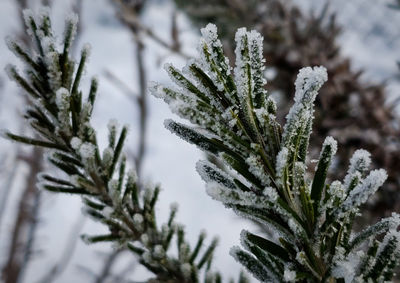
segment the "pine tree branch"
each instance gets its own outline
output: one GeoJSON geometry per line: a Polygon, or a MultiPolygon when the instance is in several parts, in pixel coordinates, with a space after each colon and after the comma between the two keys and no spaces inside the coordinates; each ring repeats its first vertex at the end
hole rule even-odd
{"type": "MultiPolygon", "coordinates": [[[[87,45],[82,50],[78,68],[74,68],[76,62],[71,58],[70,51],[76,30],[77,19],[74,15],[66,19],[66,29],[62,43],[62,51],[58,51],[58,46],[51,29],[51,22],[47,11],[43,11],[38,20],[31,11],[25,11],[24,15],[30,36],[35,39],[38,56],[25,61],[30,76],[24,80],[14,68],[9,68],[11,77],[21,86],[28,90],[34,90],[37,95],[32,97],[36,107],[27,111],[25,116],[35,132],[40,133],[40,139],[33,140],[8,133],[10,139],[41,145],[50,151],[49,161],[64,173],[65,179],[43,174],[39,177],[41,188],[57,192],[65,192],[82,195],[86,214],[95,220],[99,221],[108,227],[110,233],[103,235],[83,235],[82,239],[87,243],[107,242],[111,241],[135,254],[141,264],[154,274],[156,280],[160,282],[172,281],[185,282],[199,282],[201,274],[205,273],[206,282],[219,282],[220,275],[210,270],[211,262],[216,243],[214,239],[209,248],[201,252],[193,260],[191,248],[186,240],[183,228],[174,221],[177,208],[172,205],[169,221],[160,227],[155,214],[155,205],[158,199],[160,188],[156,186],[140,190],[135,171],[126,170],[126,159],[122,152],[127,132],[126,125],[120,131],[114,121],[109,124],[109,142],[102,154],[98,145],[96,134],[90,123],[97,90],[97,81],[93,79],[89,94],[85,97],[79,88],[82,72],[90,49],[87,45]],[[177,239],[177,257],[171,251],[173,238],[177,239]],[[32,69],[31,61],[41,67],[32,69]]],[[[13,51],[17,52],[15,44],[9,44],[13,51]]]]}
{"type": "Polygon", "coordinates": [[[334,280],[350,282],[371,280],[375,282],[392,279],[394,267],[399,264],[400,246],[400,233],[396,230],[400,224],[400,217],[396,214],[356,236],[352,235],[352,227],[360,206],[383,184],[387,177],[385,170],[373,170],[366,176],[371,162],[369,153],[358,149],[351,158],[348,172],[343,182],[335,181],[330,183],[327,174],[337,149],[337,143],[331,136],[325,139],[313,178],[306,174],[308,163],[307,157],[314,115],[314,102],[319,90],[327,79],[327,70],[322,67],[308,67],[301,69],[296,80],[294,103],[286,117],[286,124],[282,127],[276,120],[277,110],[276,103],[265,90],[263,44],[261,35],[255,31],[247,31],[244,27],[236,31],[236,59],[233,73],[228,58],[224,57],[223,47],[218,38],[216,26],[211,23],[201,30],[202,36],[199,46],[199,57],[189,62],[181,71],[168,64],[164,67],[176,85],[172,87],[154,83],[152,87],[153,94],[170,105],[171,111],[195,125],[190,127],[170,120],[165,121],[166,128],[188,142],[193,143],[231,169],[225,172],[207,161],[199,161],[196,169],[207,185],[207,193],[241,216],[248,218],[270,228],[271,235],[264,237],[243,231],[241,237],[242,245],[246,251],[236,247],[231,250],[231,255],[260,281],[283,282],[330,282],[334,280]],[[376,239],[381,234],[385,234],[383,242],[378,242],[378,250],[368,255],[355,248],[371,239],[376,239]],[[363,263],[376,254],[378,259],[368,265],[363,263]],[[368,266],[368,270],[360,267],[368,266]]]}

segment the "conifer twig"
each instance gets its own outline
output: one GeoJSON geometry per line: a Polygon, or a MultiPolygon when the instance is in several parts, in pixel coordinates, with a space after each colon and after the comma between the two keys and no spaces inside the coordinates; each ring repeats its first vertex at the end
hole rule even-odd
{"type": "Polygon", "coordinates": [[[231,170],[223,171],[209,161],[198,161],[196,169],[207,185],[206,193],[240,215],[270,228],[270,234],[260,236],[245,230],[241,233],[242,248],[233,246],[230,254],[261,282],[382,282],[392,279],[395,266],[399,265],[400,247],[400,234],[397,230],[400,224],[400,215],[394,214],[367,228],[359,234],[353,234],[352,228],[360,207],[374,194],[387,178],[386,170],[381,169],[368,172],[371,161],[369,153],[364,150],[357,150],[351,159],[347,174],[343,181],[330,182],[326,177],[337,150],[337,142],[331,137],[325,137],[313,176],[306,175],[308,164],[308,150],[314,116],[314,102],[319,90],[327,80],[327,70],[323,67],[307,67],[300,70],[295,83],[294,103],[286,117],[286,124],[281,127],[276,118],[278,109],[274,100],[265,90],[263,47],[263,37],[257,32],[239,28],[236,33],[235,65],[233,72],[228,59],[224,55],[222,44],[218,38],[216,25],[208,24],[202,31],[199,47],[200,58],[189,61],[181,71],[167,63],[165,69],[176,85],[172,87],[156,83],[152,85],[152,93],[169,104],[172,111],[192,123],[194,127],[169,120],[165,121],[166,128],[183,139],[212,155],[231,170]],[[362,243],[367,246],[367,253],[358,248],[362,243]],[[378,240],[383,233],[383,241],[378,240]]]}
{"type": "MultiPolygon", "coordinates": [[[[43,146],[50,152],[48,161],[64,173],[64,177],[54,176],[43,172],[39,177],[39,188],[54,192],[61,192],[80,195],[84,203],[84,210],[87,215],[108,227],[108,233],[101,235],[83,235],[82,238],[86,243],[111,242],[120,247],[126,248],[138,258],[139,263],[148,269],[154,276],[154,280],[161,282],[173,281],[180,282],[199,282],[204,275],[206,282],[220,282],[220,274],[211,270],[211,262],[217,242],[215,238],[205,251],[192,250],[185,238],[183,226],[176,223],[175,218],[177,211],[176,205],[172,205],[168,221],[160,226],[155,213],[155,208],[160,192],[159,186],[146,186],[140,191],[135,171],[126,169],[127,163],[123,151],[128,129],[126,125],[120,129],[115,120],[109,123],[108,147],[101,151],[98,145],[96,132],[90,124],[98,86],[97,79],[92,79],[89,93],[85,96],[79,87],[90,49],[87,45],[82,49],[79,61],[75,62],[71,55],[71,48],[76,30],[77,19],[75,15],[67,18],[64,36],[60,47],[51,28],[51,20],[46,9],[37,19],[31,11],[25,11],[24,16],[28,29],[28,33],[36,44],[35,48],[38,56],[32,56],[26,52],[24,47],[15,42],[10,45],[11,50],[21,58],[25,66],[26,77],[21,76],[15,66],[7,66],[9,77],[26,90],[27,94],[34,103],[32,107],[26,110],[25,117],[33,130],[40,135],[38,140],[18,136],[9,132],[4,133],[5,137],[19,142],[43,146]],[[174,246],[178,249],[175,256],[171,251],[174,246]],[[176,238],[176,246],[171,242],[176,238]]],[[[242,276],[239,282],[245,282],[242,276]]],[[[202,233],[199,238],[205,238],[202,233]]]]}

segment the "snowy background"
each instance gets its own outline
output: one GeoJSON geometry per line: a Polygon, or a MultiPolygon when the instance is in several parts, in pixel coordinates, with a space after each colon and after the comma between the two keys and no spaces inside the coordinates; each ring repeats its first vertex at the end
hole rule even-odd
{"type": "MultiPolygon", "coordinates": [[[[171,202],[179,203],[178,222],[185,223],[189,240],[193,243],[201,229],[206,229],[209,236],[219,235],[221,240],[216,253],[215,264],[225,276],[236,276],[241,268],[228,254],[230,247],[239,244],[239,235],[242,228],[254,229],[250,223],[239,219],[232,213],[206,195],[203,183],[195,171],[195,162],[205,157],[195,148],[165,130],[162,121],[173,116],[163,102],[149,96],[149,114],[148,141],[143,173],[148,182],[161,183],[163,189],[157,210],[161,220],[166,215],[171,202]]],[[[130,133],[127,146],[132,151],[136,148],[137,120],[137,109],[129,98],[104,77],[104,71],[109,70],[135,91],[138,85],[135,65],[134,46],[131,33],[124,28],[116,18],[114,9],[107,0],[87,0],[83,2],[82,27],[78,48],[88,41],[92,46],[92,53],[86,73],[86,81],[82,86],[88,88],[89,77],[96,75],[100,78],[99,97],[94,115],[94,125],[100,137],[106,138],[106,126],[109,119],[114,118],[122,124],[130,124],[130,133]]],[[[364,80],[388,81],[388,91],[391,100],[400,94],[399,82],[395,78],[398,72],[395,60],[400,60],[400,11],[388,9],[386,5],[390,1],[335,0],[330,7],[337,12],[338,20],[344,30],[340,38],[343,53],[353,59],[355,69],[365,68],[364,80]]],[[[56,263],[60,261],[73,229],[81,226],[81,233],[95,234],[104,232],[103,227],[89,220],[84,220],[81,211],[81,200],[77,197],[45,193],[42,197],[40,220],[35,243],[35,253],[22,282],[36,282],[56,263]]],[[[110,249],[108,245],[99,244],[88,246],[78,240],[71,262],[56,282],[93,282],[92,272],[98,274],[110,249]]],[[[4,72],[0,72],[0,128],[6,128],[19,132],[23,131],[19,118],[23,103],[14,83],[10,83],[4,72]]],[[[170,80],[161,67],[165,62],[171,62],[178,67],[184,66],[184,60],[146,38],[145,62],[149,81],[157,81],[169,84],[170,80]]],[[[0,234],[0,267],[7,256],[9,239],[22,180],[27,171],[22,163],[18,168],[18,177],[13,183],[6,207],[1,217],[0,234]]],[[[171,19],[174,8],[170,1],[150,1],[143,14],[143,22],[150,27],[161,37],[168,41],[171,19]]],[[[20,23],[14,0],[0,0],[0,39],[20,31],[20,23]]],[[[186,54],[195,55],[198,32],[182,14],[178,14],[178,24],[183,50],[186,54]]],[[[136,282],[145,279],[146,274],[127,253],[117,261],[115,273],[127,268],[136,282]]],[[[54,0],[52,12],[54,26],[59,34],[62,30],[65,16],[70,9],[70,0],[54,0]]],[[[6,165],[12,160],[15,153],[15,145],[0,139],[0,157],[6,165]]],[[[5,43],[0,42],[0,70],[8,63],[17,64],[15,58],[7,49],[5,43]]],[[[303,1],[303,9],[319,8],[322,1],[303,1]]],[[[0,179],[10,173],[10,167],[6,166],[0,170],[0,179]]],[[[0,199],[4,199],[5,187],[1,184],[0,199]]]]}

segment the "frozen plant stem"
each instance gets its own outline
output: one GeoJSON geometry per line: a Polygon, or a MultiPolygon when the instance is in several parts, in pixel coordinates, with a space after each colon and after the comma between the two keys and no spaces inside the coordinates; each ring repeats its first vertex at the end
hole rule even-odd
{"type": "Polygon", "coordinates": [[[236,34],[236,61],[233,71],[225,55],[214,24],[210,24],[201,30],[202,36],[198,49],[201,56],[195,60],[190,60],[182,71],[168,64],[164,67],[176,85],[172,87],[154,83],[152,87],[153,94],[168,103],[172,111],[196,126],[191,127],[167,119],[165,126],[172,132],[206,152],[211,154],[230,169],[226,173],[207,161],[199,161],[196,169],[207,184],[207,193],[241,216],[257,221],[267,228],[269,233],[260,236],[244,230],[241,235],[242,248],[233,247],[230,254],[259,280],[265,282],[383,282],[391,279],[400,255],[400,233],[396,231],[400,223],[400,216],[396,213],[355,235],[352,231],[353,222],[359,213],[359,208],[386,181],[387,175],[383,169],[368,172],[370,161],[369,153],[361,149],[354,153],[347,175],[343,182],[338,181],[328,182],[327,173],[337,150],[337,142],[331,137],[325,138],[314,175],[309,177],[307,157],[314,116],[314,103],[317,93],[327,79],[327,73],[324,67],[308,67],[301,69],[295,83],[294,103],[286,117],[286,124],[282,127],[276,120],[277,110],[276,103],[265,90],[263,47],[263,37],[257,32],[240,28],[236,34]],[[360,249],[362,243],[367,249],[360,249]]]}
{"type": "MultiPolygon", "coordinates": [[[[6,66],[7,74],[26,92],[33,106],[25,110],[24,118],[37,135],[37,139],[5,132],[4,135],[11,140],[44,148],[49,151],[48,161],[62,172],[64,177],[54,176],[44,172],[39,175],[39,188],[54,192],[80,195],[83,201],[85,214],[108,227],[108,233],[101,235],[83,235],[82,239],[87,243],[110,242],[121,248],[127,248],[135,255],[139,262],[153,274],[152,282],[201,282],[220,282],[222,276],[212,268],[213,253],[218,241],[214,238],[208,246],[204,244],[204,233],[200,234],[197,245],[192,249],[185,237],[183,226],[175,222],[177,207],[172,205],[167,223],[159,224],[155,212],[155,207],[160,191],[158,186],[147,186],[140,190],[135,172],[128,169],[123,150],[127,134],[127,125],[120,129],[114,121],[109,124],[108,146],[102,150],[98,147],[96,130],[90,125],[98,86],[97,79],[92,79],[90,89],[86,96],[79,87],[90,50],[89,46],[85,45],[77,62],[71,57],[71,47],[76,33],[77,17],[73,15],[67,17],[65,31],[60,43],[56,41],[47,9],[37,17],[30,11],[24,11],[24,18],[28,29],[28,33],[34,44],[34,48],[28,50],[21,44],[14,42],[8,46],[24,63],[26,76],[21,76],[15,66],[6,66]],[[175,253],[170,250],[177,248],[175,253]]],[[[242,275],[238,282],[248,282],[242,275]]]]}

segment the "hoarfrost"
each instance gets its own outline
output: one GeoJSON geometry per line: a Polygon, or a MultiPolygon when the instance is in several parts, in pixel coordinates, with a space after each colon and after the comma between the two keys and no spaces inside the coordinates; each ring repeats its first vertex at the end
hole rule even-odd
{"type": "Polygon", "coordinates": [[[79,147],[79,152],[82,158],[85,159],[90,159],[94,157],[95,153],[95,146],[93,144],[86,142],[79,147]]]}
{"type": "Polygon", "coordinates": [[[189,263],[186,263],[182,264],[180,268],[183,274],[186,278],[189,278],[191,276],[192,268],[190,264],[189,263]]]}
{"type": "Polygon", "coordinates": [[[279,152],[276,159],[276,168],[277,176],[281,179],[283,176],[284,168],[286,167],[288,155],[288,149],[285,147],[283,147],[279,152]]]}
{"type": "Polygon", "coordinates": [[[82,140],[81,139],[77,137],[73,137],[70,142],[72,148],[77,151],[81,147],[82,143],[82,140]]]}
{"type": "Polygon", "coordinates": [[[268,207],[268,204],[273,205],[270,203],[277,199],[277,192],[272,188],[265,190],[265,195],[261,196],[257,195],[253,192],[249,191],[234,190],[221,185],[215,182],[211,182],[206,185],[206,191],[212,198],[221,202],[226,205],[231,204],[248,205],[252,206],[256,208],[263,208],[268,207]]]}
{"type": "Polygon", "coordinates": [[[295,82],[296,92],[294,100],[297,104],[298,103],[308,104],[314,102],[317,91],[328,79],[327,75],[327,71],[325,67],[321,66],[317,66],[313,68],[311,67],[307,67],[300,69],[299,73],[295,82]]]}
{"type": "Polygon", "coordinates": [[[106,218],[110,218],[112,214],[114,211],[111,207],[107,206],[105,207],[104,207],[102,211],[102,215],[106,218]]]}
{"type": "Polygon", "coordinates": [[[337,151],[337,142],[333,137],[329,136],[327,137],[326,137],[324,142],[323,144],[323,148],[327,146],[330,146],[331,150],[331,156],[335,155],[337,151]]]}
{"type": "Polygon", "coordinates": [[[350,163],[348,171],[346,177],[345,175],[344,183],[347,188],[350,184],[350,183],[355,176],[356,175],[360,175],[362,174],[369,169],[371,162],[370,154],[368,151],[361,149],[357,150],[356,150],[350,160],[350,163]]]}
{"type": "Polygon", "coordinates": [[[387,177],[386,171],[382,169],[374,170],[369,174],[367,178],[366,178],[352,190],[347,198],[344,202],[343,205],[339,210],[342,213],[351,209],[355,209],[368,200],[369,196],[375,193],[380,186],[384,183],[387,177]]]}
{"type": "Polygon", "coordinates": [[[164,248],[160,245],[156,245],[154,248],[154,252],[153,254],[155,258],[159,258],[160,259],[164,257],[165,256],[165,252],[164,248]]]}
{"type": "Polygon", "coordinates": [[[268,186],[270,184],[270,180],[269,176],[265,173],[261,159],[261,157],[254,155],[250,155],[245,161],[246,163],[249,167],[249,171],[256,177],[260,180],[262,185],[264,186],[268,186]]]}
{"type": "Polygon", "coordinates": [[[25,9],[24,11],[23,9],[23,16],[25,24],[27,28],[27,32],[30,37],[32,37],[34,34],[31,23],[35,18],[33,11],[29,9],[25,9]]]}
{"type": "Polygon", "coordinates": [[[365,256],[363,251],[356,251],[358,252],[350,253],[344,260],[340,260],[336,261],[332,270],[332,274],[336,279],[343,278],[345,281],[345,283],[352,283],[356,275],[357,267],[360,262],[361,257],[365,256]]]}
{"type": "Polygon", "coordinates": [[[56,99],[55,101],[59,109],[69,109],[69,98],[70,94],[68,90],[66,88],[62,87],[63,88],[59,88],[56,92],[56,99]]]}
{"type": "Polygon", "coordinates": [[[136,225],[138,225],[142,224],[144,219],[142,215],[138,213],[136,213],[135,215],[134,213],[133,220],[136,225]]]}
{"type": "Polygon", "coordinates": [[[287,282],[294,282],[296,278],[296,272],[287,267],[285,267],[284,274],[284,280],[287,282]]]}
{"type": "Polygon", "coordinates": [[[140,238],[142,243],[146,246],[149,244],[149,238],[147,234],[142,234],[140,238]]]}

